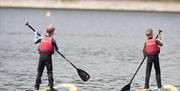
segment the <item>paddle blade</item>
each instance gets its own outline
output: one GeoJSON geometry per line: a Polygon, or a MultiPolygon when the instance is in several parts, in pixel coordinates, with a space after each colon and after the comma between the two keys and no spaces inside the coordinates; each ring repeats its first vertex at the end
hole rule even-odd
{"type": "Polygon", "coordinates": [[[88,81],[90,77],[90,75],[86,72],[78,68],[77,67],[77,71],[80,77],[83,81],[88,81]]]}
{"type": "Polygon", "coordinates": [[[121,91],[130,91],[130,86],[131,84],[130,83],[128,84],[121,89],[121,91]]]}

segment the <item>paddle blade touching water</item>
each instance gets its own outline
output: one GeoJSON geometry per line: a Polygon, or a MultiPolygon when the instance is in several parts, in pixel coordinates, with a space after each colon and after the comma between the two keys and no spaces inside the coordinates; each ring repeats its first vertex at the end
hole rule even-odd
{"type": "Polygon", "coordinates": [[[139,70],[141,66],[146,58],[146,56],[145,56],[139,66],[132,78],[129,84],[125,85],[121,90],[122,91],[130,91],[130,89],[131,83],[139,70]]]}
{"type": "MultiPolygon", "coordinates": [[[[131,83],[139,70],[141,66],[146,58],[146,56],[144,56],[144,57],[138,68],[132,78],[129,84],[125,85],[121,90],[122,91],[130,91],[131,83]]],[[[162,31],[163,30],[159,30],[159,34],[158,32],[159,35],[162,31]]],[[[158,38],[158,35],[155,37],[158,38]]]]}
{"type": "Polygon", "coordinates": [[[77,67],[77,71],[80,77],[83,81],[88,81],[90,77],[90,75],[86,72],[85,71],[78,68],[77,67]]]}
{"type": "Polygon", "coordinates": [[[130,91],[130,87],[131,83],[130,83],[126,85],[120,90],[123,91],[130,91]]]}

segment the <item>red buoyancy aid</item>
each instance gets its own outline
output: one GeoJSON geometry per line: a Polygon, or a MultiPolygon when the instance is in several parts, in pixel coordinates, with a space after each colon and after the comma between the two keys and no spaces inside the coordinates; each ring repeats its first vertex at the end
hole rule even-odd
{"type": "Polygon", "coordinates": [[[52,37],[48,37],[44,36],[45,37],[42,37],[40,44],[38,46],[39,53],[46,53],[44,54],[48,53],[46,54],[51,53],[55,50],[54,49],[52,41],[52,37]]]}
{"type": "Polygon", "coordinates": [[[160,50],[160,49],[157,44],[155,39],[153,38],[151,39],[147,39],[145,44],[144,51],[147,55],[151,56],[154,55],[159,54],[160,50]]]}

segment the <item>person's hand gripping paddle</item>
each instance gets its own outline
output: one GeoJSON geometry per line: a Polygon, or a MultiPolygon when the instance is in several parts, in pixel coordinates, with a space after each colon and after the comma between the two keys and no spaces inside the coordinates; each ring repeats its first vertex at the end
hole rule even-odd
{"type": "MultiPolygon", "coordinates": [[[[60,55],[68,62],[76,69],[80,77],[83,81],[88,81],[90,77],[90,75],[86,72],[83,70],[78,68],[67,59],[63,54],[58,51],[56,52],[60,55]]],[[[37,32],[38,35],[41,36],[32,26],[28,24],[28,22],[24,25],[27,26],[32,30],[32,31],[37,32]]]]}
{"type": "MultiPolygon", "coordinates": [[[[130,91],[131,85],[132,82],[135,76],[139,70],[141,66],[146,58],[146,56],[144,56],[144,57],[138,68],[132,78],[130,82],[121,89],[121,91],[130,91]]],[[[156,37],[157,39],[159,34],[160,36],[160,34],[162,31],[163,30],[159,30],[159,32],[157,36],[156,37]]]]}

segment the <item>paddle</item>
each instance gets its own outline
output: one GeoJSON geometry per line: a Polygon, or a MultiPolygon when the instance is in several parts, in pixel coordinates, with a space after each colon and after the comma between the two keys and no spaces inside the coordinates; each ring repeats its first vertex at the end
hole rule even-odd
{"type": "Polygon", "coordinates": [[[81,69],[78,68],[67,59],[66,59],[64,55],[58,51],[56,52],[59,54],[67,61],[76,69],[80,77],[83,81],[88,81],[90,77],[90,75],[86,72],[81,69]]]}
{"type": "MultiPolygon", "coordinates": [[[[59,54],[68,62],[76,69],[80,77],[83,81],[88,81],[90,77],[90,75],[86,72],[83,70],[78,68],[73,64],[66,58],[65,57],[63,54],[58,51],[56,52],[59,54]]],[[[24,25],[27,26],[33,31],[36,32],[36,31],[32,26],[28,24],[28,22],[24,25]]],[[[38,32],[36,33],[40,36],[41,36],[38,32]]]]}
{"type": "Polygon", "coordinates": [[[141,63],[133,76],[130,82],[128,82],[130,83],[126,85],[120,90],[123,91],[130,91],[130,87],[133,80],[138,71],[143,63],[146,57],[145,55],[141,63]]]}
{"type": "MultiPolygon", "coordinates": [[[[144,56],[144,57],[138,68],[132,78],[130,82],[121,89],[121,91],[130,91],[131,84],[135,76],[139,70],[141,66],[146,58],[146,56],[144,56]]],[[[159,35],[162,31],[163,30],[159,30],[159,34],[158,32],[159,35]]],[[[158,36],[157,34],[156,39],[158,36]]]]}

